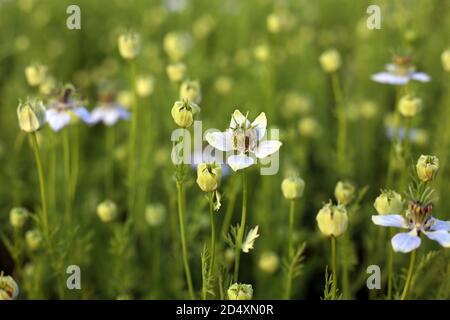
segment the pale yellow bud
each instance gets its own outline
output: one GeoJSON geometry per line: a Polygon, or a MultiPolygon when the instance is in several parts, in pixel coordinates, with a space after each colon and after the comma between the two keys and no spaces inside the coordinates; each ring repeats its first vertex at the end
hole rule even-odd
{"type": "Polygon", "coordinates": [[[340,54],[337,50],[333,49],[329,49],[322,53],[319,59],[321,65],[324,71],[330,73],[337,71],[341,66],[341,58],[340,54]]]}
{"type": "Polygon", "coordinates": [[[31,251],[35,251],[39,249],[41,245],[43,238],[41,233],[39,230],[35,229],[36,230],[30,230],[25,233],[25,239],[27,246],[31,251]]]}
{"type": "Polygon", "coordinates": [[[439,160],[436,156],[426,155],[421,155],[417,162],[416,167],[417,174],[420,180],[424,182],[427,182],[433,179],[439,168],[439,160]]]}
{"type": "Polygon", "coordinates": [[[191,81],[187,80],[182,83],[180,87],[180,100],[187,100],[196,104],[200,103],[202,97],[201,94],[201,90],[199,81],[191,81]]]}
{"type": "Polygon", "coordinates": [[[11,209],[9,219],[10,219],[10,223],[14,228],[21,229],[25,224],[29,216],[29,213],[27,209],[21,207],[18,207],[11,209]]]}
{"type": "Polygon", "coordinates": [[[304,191],[305,185],[305,184],[304,180],[299,177],[288,177],[283,180],[281,186],[282,192],[284,197],[289,200],[297,199],[301,197],[302,197],[304,191]]]}
{"type": "Polygon", "coordinates": [[[166,53],[172,61],[179,61],[184,58],[184,57],[189,50],[191,45],[191,40],[190,36],[186,33],[182,32],[169,32],[164,38],[163,43],[163,47],[166,53]]]}
{"type": "Polygon", "coordinates": [[[329,237],[337,237],[341,235],[346,231],[348,224],[348,219],[347,212],[344,206],[340,205],[336,206],[331,203],[325,204],[325,206],[321,208],[316,217],[317,224],[322,234],[329,237]]]}
{"type": "Polygon", "coordinates": [[[286,94],[284,106],[282,110],[283,116],[288,119],[296,115],[302,115],[308,113],[311,109],[311,102],[309,98],[301,94],[294,92],[290,92],[286,94]]]}
{"type": "Polygon", "coordinates": [[[283,24],[281,19],[282,19],[278,14],[274,13],[273,13],[269,15],[268,15],[266,20],[267,28],[271,33],[278,33],[282,30],[283,24]]]}
{"type": "Polygon", "coordinates": [[[314,117],[308,116],[299,120],[298,125],[298,130],[300,134],[301,135],[308,138],[312,138],[316,137],[320,135],[320,126],[316,119],[314,117]]]}
{"type": "Polygon", "coordinates": [[[127,108],[130,108],[132,104],[133,99],[133,95],[131,91],[125,90],[121,91],[117,94],[117,100],[119,103],[121,105],[127,108]]]}
{"type": "Polygon", "coordinates": [[[353,199],[355,190],[355,187],[351,184],[352,183],[339,181],[336,186],[335,189],[335,197],[337,200],[339,204],[346,205],[350,203],[353,199]]]}
{"type": "Polygon", "coordinates": [[[174,121],[179,127],[183,128],[187,128],[191,126],[193,122],[194,115],[200,111],[200,108],[196,105],[186,100],[182,101],[176,101],[173,106],[171,112],[174,121]]]}
{"type": "Polygon", "coordinates": [[[266,45],[260,45],[254,48],[254,57],[260,62],[266,62],[269,60],[270,56],[270,51],[268,46],[266,45]]]}
{"type": "Polygon", "coordinates": [[[118,46],[120,54],[124,59],[131,60],[135,59],[139,54],[141,49],[141,42],[140,35],[136,33],[126,33],[121,35],[120,35],[118,39],[118,46]]]}
{"type": "Polygon", "coordinates": [[[259,262],[258,264],[260,269],[264,272],[270,274],[272,274],[276,272],[279,266],[279,258],[277,254],[273,252],[269,251],[270,252],[264,252],[260,257],[259,262]]]}
{"type": "Polygon", "coordinates": [[[441,60],[443,67],[443,68],[446,72],[450,72],[450,49],[446,49],[441,55],[441,60]]]}
{"type": "Polygon", "coordinates": [[[33,87],[38,86],[43,82],[46,77],[47,73],[47,66],[38,64],[32,64],[34,65],[27,66],[25,69],[25,73],[26,79],[29,85],[33,87]]]}
{"type": "Polygon", "coordinates": [[[362,118],[368,120],[372,119],[376,117],[378,113],[378,105],[375,103],[371,101],[363,101],[360,106],[359,109],[360,114],[362,118]]]}
{"type": "Polygon", "coordinates": [[[227,291],[229,301],[230,300],[251,300],[253,297],[253,290],[252,285],[247,284],[243,284],[235,283],[231,285],[227,291]]]}
{"type": "Polygon", "coordinates": [[[221,169],[221,165],[214,163],[210,164],[204,163],[200,163],[197,167],[197,183],[201,190],[205,192],[211,192],[215,191],[219,187],[222,173],[221,169]]]}
{"type": "Polygon", "coordinates": [[[153,227],[157,227],[161,225],[164,221],[166,212],[165,208],[162,204],[156,203],[158,204],[151,204],[146,206],[145,215],[146,220],[149,226],[153,227]]]}
{"type": "Polygon", "coordinates": [[[401,214],[403,210],[403,203],[401,195],[394,191],[390,190],[385,190],[377,197],[374,203],[375,210],[381,215],[388,214],[401,214]]]}
{"type": "Polygon", "coordinates": [[[401,115],[405,117],[412,117],[416,115],[417,113],[421,111],[422,107],[422,103],[421,99],[406,95],[401,98],[398,103],[398,109],[401,115]]]}
{"type": "Polygon", "coordinates": [[[179,63],[169,64],[166,68],[166,72],[170,81],[176,83],[182,81],[185,76],[186,70],[186,65],[181,62],[177,62],[179,63]]]}
{"type": "Polygon", "coordinates": [[[17,284],[11,276],[4,276],[2,271],[0,275],[0,300],[12,300],[16,299],[19,293],[19,288],[17,284]]]}
{"type": "Polygon", "coordinates": [[[231,78],[224,76],[220,76],[222,77],[217,78],[214,84],[215,89],[217,92],[218,93],[222,95],[227,95],[231,92],[233,84],[233,82],[231,78]]]}
{"type": "Polygon", "coordinates": [[[46,122],[46,111],[42,101],[28,101],[24,103],[20,102],[17,111],[20,129],[24,131],[30,133],[38,131],[46,122]]]}
{"type": "Polygon", "coordinates": [[[51,94],[56,88],[57,84],[55,79],[53,77],[49,76],[44,79],[44,81],[40,84],[39,88],[39,92],[44,95],[47,96],[51,94]]]}
{"type": "Polygon", "coordinates": [[[154,90],[154,79],[152,76],[148,75],[141,75],[137,77],[136,82],[136,91],[139,96],[144,98],[149,96],[153,94],[154,90]]]}
{"type": "Polygon", "coordinates": [[[116,204],[110,200],[106,200],[102,202],[97,206],[97,214],[101,221],[105,223],[108,223],[113,221],[117,218],[118,214],[118,212],[116,204]]]}

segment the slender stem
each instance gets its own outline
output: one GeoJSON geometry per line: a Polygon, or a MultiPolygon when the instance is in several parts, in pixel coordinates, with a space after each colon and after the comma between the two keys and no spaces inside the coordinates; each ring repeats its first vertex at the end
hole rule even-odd
{"type": "Polygon", "coordinates": [[[290,203],[289,225],[288,234],[288,247],[289,257],[291,258],[294,254],[293,236],[294,228],[295,208],[295,200],[291,200],[290,203]]]}
{"type": "MultiPolygon", "coordinates": [[[[393,250],[391,246],[389,246],[388,251],[387,263],[388,267],[388,286],[387,299],[390,300],[392,299],[392,291],[393,271],[393,261],[394,259],[393,250]]],[[[394,230],[391,226],[389,229],[390,238],[392,238],[394,235],[394,230]]]]}
{"type": "Polygon", "coordinates": [[[411,128],[411,119],[407,118],[405,122],[405,129],[404,146],[403,173],[401,181],[400,191],[404,191],[406,187],[408,176],[408,164],[410,156],[411,148],[411,140],[410,136],[411,128]]]}
{"type": "Polygon", "coordinates": [[[211,252],[209,270],[209,275],[210,279],[213,272],[215,261],[215,237],[216,239],[215,232],[214,212],[213,203],[213,196],[214,192],[210,192],[209,197],[209,206],[211,225],[211,244],[210,248],[211,252]]]}
{"type": "Polygon", "coordinates": [[[338,123],[337,142],[336,146],[337,148],[337,152],[338,166],[342,173],[346,173],[347,164],[346,161],[346,156],[347,124],[346,113],[343,96],[338,75],[337,73],[332,73],[331,77],[332,81],[332,86],[335,99],[336,103],[336,108],[338,123]]]}
{"type": "Polygon", "coordinates": [[[235,256],[234,280],[234,282],[238,282],[239,269],[239,265],[240,255],[242,244],[245,229],[247,206],[247,173],[244,168],[242,173],[243,181],[243,190],[242,207],[242,211],[240,227],[238,232],[238,236],[236,240],[236,244],[235,249],[236,249],[235,256]]]}
{"type": "Polygon", "coordinates": [[[332,263],[332,272],[333,276],[332,289],[332,300],[335,300],[336,298],[337,284],[337,268],[336,249],[336,239],[333,235],[331,238],[332,263]]]}
{"type": "Polygon", "coordinates": [[[221,234],[225,236],[227,232],[230,226],[230,225],[234,210],[237,196],[239,190],[237,181],[238,180],[233,177],[231,182],[232,186],[231,190],[228,194],[228,205],[226,210],[225,215],[221,229],[221,234]]]}
{"type": "Polygon", "coordinates": [[[71,187],[70,160],[70,154],[69,135],[68,128],[63,129],[63,145],[64,167],[64,173],[66,190],[65,209],[66,218],[68,223],[70,224],[71,218],[71,187]]]}
{"type": "Polygon", "coordinates": [[[42,160],[38,143],[36,133],[31,133],[31,138],[33,146],[33,149],[37,166],[40,187],[41,199],[42,209],[41,214],[42,212],[41,220],[45,237],[48,243],[50,243],[50,239],[48,223],[48,216],[47,205],[46,190],[45,181],[43,172],[42,160]]]}
{"type": "Polygon", "coordinates": [[[409,290],[411,286],[411,283],[413,275],[414,268],[416,257],[416,250],[412,251],[410,257],[410,262],[409,266],[408,273],[404,288],[401,298],[401,300],[405,300],[407,296],[409,290]]]}
{"type": "Polygon", "coordinates": [[[133,99],[132,100],[132,117],[130,125],[129,149],[128,160],[128,180],[129,188],[128,201],[128,205],[130,213],[133,213],[134,209],[135,195],[136,181],[136,173],[135,169],[136,161],[136,144],[139,115],[138,114],[138,107],[136,89],[135,83],[136,81],[136,66],[134,61],[130,61],[130,80],[132,92],[133,99]]]}
{"type": "Polygon", "coordinates": [[[187,252],[186,238],[185,233],[184,208],[183,193],[184,195],[183,188],[183,184],[181,181],[177,181],[178,203],[178,213],[180,229],[180,233],[182,249],[183,262],[184,266],[185,272],[189,293],[190,299],[195,299],[190,269],[188,261],[187,252]]]}
{"type": "Polygon", "coordinates": [[[105,175],[105,183],[106,191],[109,197],[112,197],[114,180],[114,153],[115,139],[115,135],[114,128],[112,127],[106,129],[106,157],[108,160],[108,169],[105,175]]]}

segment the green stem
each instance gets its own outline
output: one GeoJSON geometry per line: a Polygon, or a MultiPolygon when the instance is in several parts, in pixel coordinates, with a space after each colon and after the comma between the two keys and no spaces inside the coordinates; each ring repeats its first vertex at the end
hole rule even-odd
{"type": "Polygon", "coordinates": [[[114,173],[114,153],[115,139],[115,135],[114,128],[107,128],[106,131],[106,157],[108,161],[107,171],[105,175],[105,183],[106,191],[109,197],[113,196],[114,173]]]}
{"type": "Polygon", "coordinates": [[[400,191],[404,191],[405,190],[408,178],[408,165],[410,156],[411,148],[411,141],[410,137],[411,127],[411,119],[407,117],[405,127],[404,148],[403,174],[401,181],[400,191]]]}
{"type": "Polygon", "coordinates": [[[190,269],[188,261],[187,250],[185,231],[184,211],[183,190],[183,184],[181,181],[177,181],[178,203],[178,213],[180,229],[180,234],[182,249],[183,262],[184,266],[186,279],[189,292],[190,299],[195,299],[190,269]]]}
{"type": "Polygon", "coordinates": [[[136,89],[135,85],[136,79],[136,66],[134,61],[130,61],[130,79],[133,99],[132,100],[132,117],[130,125],[129,149],[128,160],[128,182],[129,186],[128,205],[129,210],[131,214],[133,214],[135,201],[136,175],[135,167],[136,163],[136,144],[139,115],[138,114],[138,107],[136,89]]]}
{"type": "Polygon", "coordinates": [[[33,143],[33,149],[37,166],[40,187],[41,199],[42,208],[41,215],[42,213],[41,220],[45,237],[49,245],[50,243],[50,237],[48,223],[48,216],[47,205],[46,190],[45,181],[43,172],[42,160],[38,143],[36,134],[34,131],[31,135],[32,145],[33,143]]]}
{"type": "Polygon", "coordinates": [[[213,196],[214,192],[210,192],[209,197],[209,206],[211,225],[211,244],[210,248],[211,252],[209,270],[209,276],[211,279],[213,272],[215,261],[215,230],[214,215],[213,200],[213,196]]]}
{"type": "Polygon", "coordinates": [[[63,145],[64,167],[64,173],[66,190],[65,209],[66,218],[68,224],[70,224],[71,218],[71,190],[70,157],[69,132],[68,133],[69,128],[68,127],[63,130],[63,145]]]}
{"type": "MultiPolygon", "coordinates": [[[[391,246],[389,246],[388,251],[387,263],[388,267],[388,286],[387,299],[390,300],[392,299],[392,295],[393,267],[393,261],[394,259],[393,250],[391,246]]],[[[389,229],[390,239],[394,236],[394,230],[391,226],[389,229]]]]}
{"type": "Polygon", "coordinates": [[[336,239],[333,235],[331,238],[332,263],[332,272],[333,276],[332,289],[332,300],[336,300],[337,282],[337,268],[336,249],[336,239]]]}
{"type": "Polygon", "coordinates": [[[416,251],[415,249],[412,253],[411,251],[410,261],[407,278],[405,284],[403,292],[401,298],[401,300],[405,300],[407,296],[409,290],[411,286],[411,283],[413,275],[414,268],[416,257],[416,251]]]}
{"type": "Polygon", "coordinates": [[[339,78],[337,73],[333,73],[331,76],[332,82],[332,86],[336,104],[336,109],[338,122],[337,143],[337,152],[338,166],[344,174],[347,172],[346,152],[347,146],[347,122],[346,113],[342,91],[340,85],[339,78]]]}
{"type": "Polygon", "coordinates": [[[238,282],[239,269],[239,265],[240,255],[242,244],[245,229],[247,206],[247,173],[244,168],[242,173],[243,183],[243,190],[242,207],[242,211],[240,227],[238,232],[238,236],[236,240],[235,262],[234,275],[234,282],[238,282]]]}
{"type": "Polygon", "coordinates": [[[293,235],[295,212],[295,200],[291,200],[290,203],[289,225],[288,238],[288,247],[289,257],[291,258],[294,254],[293,235]]]}

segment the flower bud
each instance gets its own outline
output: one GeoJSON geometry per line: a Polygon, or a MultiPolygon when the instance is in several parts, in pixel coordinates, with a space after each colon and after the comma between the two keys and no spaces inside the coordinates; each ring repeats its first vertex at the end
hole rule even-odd
{"type": "Polygon", "coordinates": [[[97,206],[97,214],[101,221],[105,223],[108,223],[113,221],[117,218],[118,212],[116,204],[110,200],[106,200],[102,202],[97,206]]]}
{"type": "Polygon", "coordinates": [[[439,160],[436,156],[426,155],[421,155],[417,162],[416,167],[417,174],[420,180],[424,182],[427,182],[433,179],[435,175],[439,168],[439,160]]]}
{"type": "Polygon", "coordinates": [[[133,95],[131,91],[125,90],[121,91],[119,91],[117,95],[117,100],[119,103],[121,105],[127,108],[130,108],[132,104],[133,99],[133,95]]]}
{"type": "Polygon", "coordinates": [[[182,81],[185,75],[186,71],[186,65],[181,62],[177,62],[179,63],[169,64],[166,68],[166,72],[170,81],[176,83],[182,81]]]}
{"type": "Polygon", "coordinates": [[[24,103],[20,102],[18,106],[17,111],[18,119],[20,128],[24,131],[30,133],[38,131],[46,122],[46,110],[42,102],[43,101],[29,101],[24,103]]]}
{"type": "Polygon", "coordinates": [[[352,183],[339,181],[336,186],[335,189],[335,197],[338,202],[338,204],[346,205],[350,203],[353,199],[355,190],[355,187],[351,184],[352,183]]]}
{"type": "Polygon", "coordinates": [[[47,96],[51,94],[56,88],[57,84],[55,79],[53,77],[49,76],[47,76],[39,86],[39,92],[43,95],[47,96]]]}
{"type": "Polygon", "coordinates": [[[118,39],[118,46],[120,54],[124,59],[130,60],[134,59],[139,55],[141,47],[140,35],[136,33],[127,33],[120,35],[118,39]]]}
{"type": "Polygon", "coordinates": [[[302,197],[304,191],[305,185],[305,184],[304,180],[299,177],[288,177],[283,180],[281,186],[282,192],[284,197],[289,200],[297,199],[301,197],[302,197]]]}
{"type": "Polygon", "coordinates": [[[163,222],[165,217],[166,211],[165,213],[165,208],[162,204],[156,203],[158,204],[150,204],[146,206],[145,213],[145,217],[147,222],[149,226],[153,227],[157,227],[161,225],[163,222]]]}
{"type": "Polygon", "coordinates": [[[260,257],[259,262],[259,268],[264,272],[270,274],[272,274],[277,271],[277,270],[279,266],[279,259],[276,253],[269,251],[268,252],[264,252],[260,257]]]}
{"type": "Polygon", "coordinates": [[[30,230],[26,232],[25,236],[25,240],[28,248],[32,251],[35,251],[39,249],[41,245],[43,239],[42,235],[40,231],[36,229],[32,230],[30,230]]]}
{"type": "Polygon", "coordinates": [[[252,285],[246,284],[233,283],[229,288],[227,292],[229,301],[230,300],[251,300],[253,297],[253,290],[252,285]]]}
{"type": "Polygon", "coordinates": [[[21,229],[25,224],[29,216],[29,213],[27,209],[21,207],[18,207],[11,209],[9,219],[10,217],[10,223],[14,228],[21,229]]]}
{"type": "Polygon", "coordinates": [[[270,51],[268,46],[266,45],[260,45],[254,48],[254,57],[260,62],[266,62],[269,60],[270,56],[270,51]]]}
{"type": "Polygon", "coordinates": [[[184,32],[170,32],[164,36],[163,45],[164,50],[169,57],[173,61],[179,61],[184,58],[184,57],[189,50],[190,49],[192,40],[190,35],[184,32]]]}
{"type": "Polygon", "coordinates": [[[320,135],[321,129],[319,124],[315,118],[311,116],[307,116],[299,120],[298,125],[298,130],[300,134],[304,137],[310,138],[314,138],[320,135]]]}
{"type": "Polygon", "coordinates": [[[211,192],[215,191],[219,187],[222,173],[221,169],[221,165],[217,164],[214,162],[210,164],[206,163],[200,163],[197,167],[197,179],[196,181],[201,190],[205,192],[211,192]]]}
{"type": "Polygon", "coordinates": [[[316,217],[316,220],[319,228],[323,235],[337,237],[341,235],[346,231],[348,223],[348,218],[346,209],[343,205],[339,205],[335,206],[330,202],[323,206],[318,213],[316,217]]]}
{"type": "Polygon", "coordinates": [[[197,81],[190,81],[188,80],[183,82],[180,88],[180,100],[187,100],[196,104],[200,103],[201,99],[201,92],[200,83],[197,81]]]}
{"type": "Polygon", "coordinates": [[[340,54],[337,50],[333,49],[328,49],[330,50],[327,50],[321,54],[319,60],[322,67],[325,72],[331,73],[336,71],[340,68],[341,64],[341,58],[340,54]]]}
{"type": "Polygon", "coordinates": [[[186,128],[190,127],[193,123],[194,115],[200,111],[200,108],[195,104],[186,100],[182,101],[176,101],[173,106],[171,112],[172,118],[173,116],[174,121],[179,127],[186,128]]]}
{"type": "Polygon", "coordinates": [[[152,76],[148,75],[145,76],[141,75],[137,77],[136,82],[136,91],[138,95],[139,96],[144,98],[149,96],[153,94],[154,88],[154,79],[152,76]]]}
{"type": "Polygon", "coordinates": [[[233,86],[233,82],[231,78],[224,76],[222,76],[217,78],[214,84],[215,89],[218,94],[223,95],[228,95],[231,91],[233,86]]]}
{"type": "Polygon", "coordinates": [[[29,85],[33,87],[39,86],[45,79],[47,74],[47,66],[38,64],[32,64],[34,65],[27,66],[25,69],[25,73],[26,79],[29,85]]]}
{"type": "Polygon", "coordinates": [[[280,32],[281,31],[283,26],[282,17],[279,15],[275,13],[271,13],[273,14],[268,15],[266,21],[268,31],[275,34],[280,32]]]}
{"type": "Polygon", "coordinates": [[[398,103],[398,109],[401,115],[405,117],[412,117],[416,115],[422,108],[422,103],[421,99],[413,97],[409,95],[406,95],[401,98],[398,103]]]}
{"type": "Polygon", "coordinates": [[[0,300],[12,300],[16,299],[19,293],[19,289],[17,284],[11,276],[4,276],[2,271],[0,275],[0,300]]]}
{"type": "Polygon", "coordinates": [[[441,60],[443,67],[446,72],[450,72],[450,49],[446,49],[441,55],[441,60]]]}
{"type": "Polygon", "coordinates": [[[401,214],[403,207],[403,203],[401,195],[396,192],[392,190],[383,190],[381,194],[377,197],[374,203],[375,210],[381,215],[388,214],[401,214]]]}

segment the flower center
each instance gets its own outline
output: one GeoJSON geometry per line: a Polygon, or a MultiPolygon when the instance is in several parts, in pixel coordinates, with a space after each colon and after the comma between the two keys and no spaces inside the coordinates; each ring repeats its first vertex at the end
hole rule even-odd
{"type": "Polygon", "coordinates": [[[256,133],[254,129],[247,130],[240,128],[239,128],[234,131],[233,136],[232,143],[233,141],[233,149],[238,151],[241,153],[247,153],[250,151],[254,150],[254,149],[256,145],[256,133]]]}
{"type": "Polygon", "coordinates": [[[430,224],[431,220],[431,213],[433,208],[433,204],[429,203],[425,205],[422,205],[418,202],[413,202],[411,201],[408,205],[407,216],[409,224],[411,228],[417,228],[418,230],[423,229],[428,230],[431,226],[430,224]]]}

